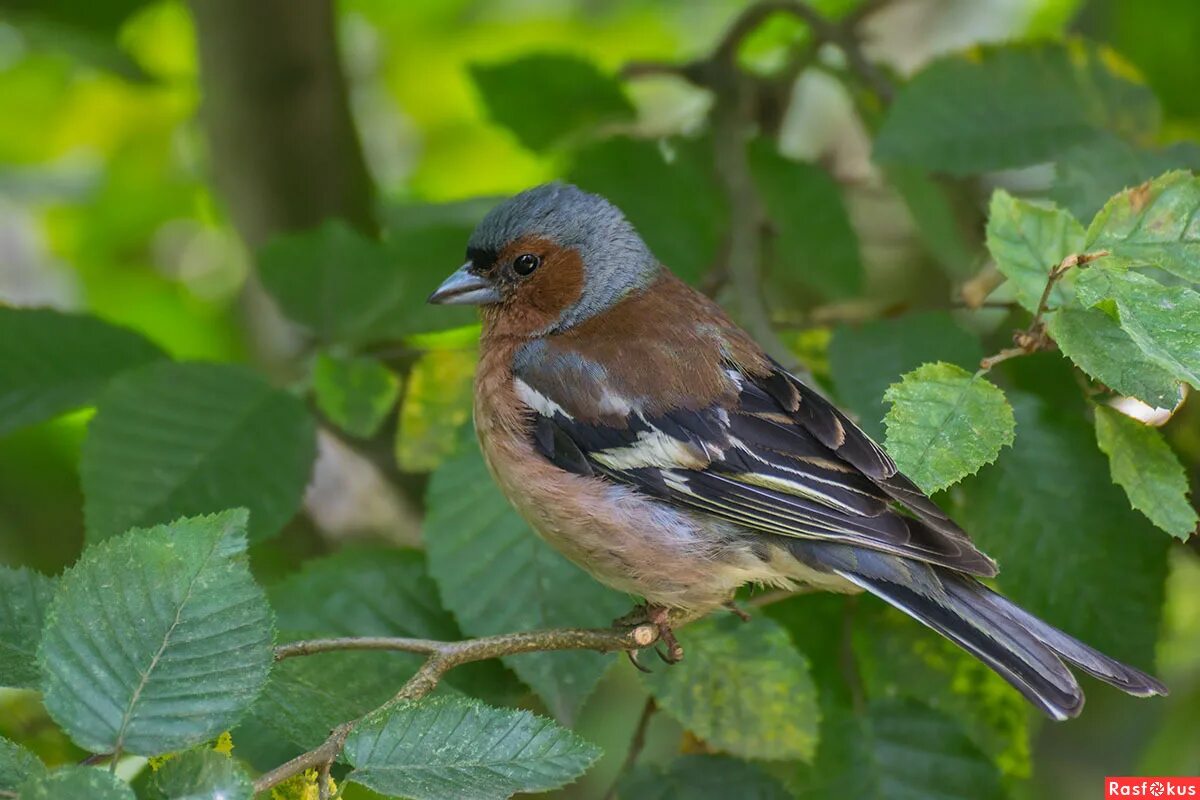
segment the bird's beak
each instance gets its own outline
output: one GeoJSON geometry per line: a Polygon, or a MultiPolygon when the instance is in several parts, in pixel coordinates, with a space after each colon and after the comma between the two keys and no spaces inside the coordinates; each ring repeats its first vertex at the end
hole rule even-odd
{"type": "Polygon", "coordinates": [[[490,280],[471,271],[473,266],[472,262],[468,261],[445,280],[429,297],[427,302],[433,304],[483,305],[498,302],[501,298],[499,292],[490,280]]]}

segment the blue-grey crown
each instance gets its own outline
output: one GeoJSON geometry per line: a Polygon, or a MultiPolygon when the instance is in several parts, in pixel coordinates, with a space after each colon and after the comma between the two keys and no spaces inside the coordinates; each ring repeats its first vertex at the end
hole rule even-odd
{"type": "Polygon", "coordinates": [[[561,316],[555,328],[563,330],[609,307],[631,292],[648,285],[658,273],[660,266],[632,225],[618,208],[601,196],[586,192],[573,185],[555,182],[530,189],[509,199],[492,209],[478,225],[470,238],[469,247],[497,252],[516,239],[526,236],[542,236],[561,246],[575,249],[580,254],[585,273],[585,285],[581,298],[561,316]]]}

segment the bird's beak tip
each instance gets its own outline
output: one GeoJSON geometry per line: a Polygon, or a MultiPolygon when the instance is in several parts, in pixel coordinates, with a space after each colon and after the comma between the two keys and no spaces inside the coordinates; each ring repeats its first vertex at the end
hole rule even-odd
{"type": "Polygon", "coordinates": [[[471,271],[472,263],[467,262],[447,278],[427,299],[427,303],[437,305],[481,305],[498,302],[500,298],[498,291],[491,281],[471,271]]]}

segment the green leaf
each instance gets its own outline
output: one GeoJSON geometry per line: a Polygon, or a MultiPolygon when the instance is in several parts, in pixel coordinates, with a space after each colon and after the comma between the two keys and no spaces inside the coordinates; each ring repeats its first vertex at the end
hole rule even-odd
{"type": "Polygon", "coordinates": [[[54,590],[54,580],[28,569],[0,566],[0,686],[24,688],[34,688],[40,679],[34,657],[42,634],[45,610],[54,590]]]}
{"type": "Polygon", "coordinates": [[[712,159],[708,140],[672,140],[663,146],[650,141],[617,137],[586,147],[578,154],[569,179],[586,190],[599,193],[621,208],[643,237],[657,258],[682,278],[693,283],[698,282],[715,260],[726,230],[728,217],[724,197],[712,170],[712,159]]]}
{"type": "Polygon", "coordinates": [[[473,378],[477,361],[477,338],[472,330],[472,342],[456,347],[434,347],[421,354],[413,365],[406,380],[404,401],[401,405],[395,444],[397,465],[402,469],[415,472],[432,471],[455,452],[462,438],[460,432],[471,418],[473,398],[473,378]]]}
{"type": "Polygon", "coordinates": [[[728,800],[733,797],[742,800],[790,800],[791,796],[779,781],[760,767],[742,760],[724,756],[700,755],[683,755],[663,766],[640,766],[620,781],[618,796],[630,800],[728,800]]]}
{"type": "Polygon", "coordinates": [[[46,769],[36,755],[25,748],[7,739],[0,737],[0,790],[12,792],[16,790],[28,779],[45,775],[46,769]]]}
{"type": "Polygon", "coordinates": [[[1165,286],[1133,270],[1095,266],[1081,272],[1075,282],[1078,297],[1085,306],[1095,306],[1110,300],[1115,303],[1121,326],[1150,360],[1170,372],[1176,378],[1200,389],[1200,294],[1183,286],[1165,286]]]}
{"type": "Polygon", "coordinates": [[[151,800],[252,800],[254,794],[252,782],[238,762],[226,755],[209,749],[196,749],[178,755],[170,759],[155,772],[149,783],[148,796],[151,800]]]}
{"type": "Polygon", "coordinates": [[[1019,167],[1047,161],[1068,148],[1089,141],[1105,130],[1136,137],[1153,133],[1158,121],[1158,107],[1153,95],[1123,60],[1109,49],[1076,41],[1071,42],[988,46],[938,59],[922,70],[900,90],[876,138],[874,156],[881,164],[911,166],[959,175],[1019,167]]]}
{"type": "Polygon", "coordinates": [[[535,53],[501,63],[470,65],[470,72],[490,117],[513,132],[522,145],[532,150],[543,151],[566,138],[586,131],[603,123],[634,119],[634,109],[616,78],[603,73],[590,61],[566,53],[535,53]]]}
{"type": "Polygon", "coordinates": [[[817,695],[806,658],[794,648],[786,631],[776,621],[763,617],[744,623],[732,617],[704,619],[680,632],[686,656],[678,665],[641,676],[660,706],[684,726],[713,747],[740,757],[769,760],[810,759],[816,749],[818,720],[817,695]]]}
{"type": "Polygon", "coordinates": [[[963,220],[962,203],[958,201],[948,188],[923,170],[896,166],[886,170],[887,179],[900,195],[923,243],[942,268],[944,273],[957,282],[970,277],[976,270],[979,258],[973,243],[968,237],[967,230],[973,230],[974,223],[963,220]]]}
{"type": "Polygon", "coordinates": [[[39,775],[34,775],[21,786],[18,794],[19,800],[115,800],[135,800],[133,789],[106,768],[75,766],[67,766],[39,775]]]}
{"type": "MultiPolygon", "coordinates": [[[[474,442],[462,444],[459,453],[442,464],[433,475],[428,489],[423,537],[430,573],[437,583],[446,607],[453,611],[463,631],[472,637],[543,628],[605,625],[630,608],[627,598],[600,585],[537,537],[509,504],[494,483],[474,442]]],[[[560,720],[570,720],[611,662],[611,657],[581,650],[505,657],[504,662],[543,699],[550,711],[560,720]]]]}
{"type": "Polygon", "coordinates": [[[1163,599],[1168,539],[1133,509],[1111,481],[1105,458],[1095,446],[1092,427],[1074,410],[1014,391],[1012,400],[1021,435],[994,467],[963,483],[956,495],[959,500],[956,518],[970,531],[977,544],[1001,563],[999,586],[1009,597],[1040,617],[1111,656],[1147,668],[1152,668],[1163,599]]]}
{"type": "Polygon", "coordinates": [[[1123,488],[1132,506],[1144,514],[1161,529],[1185,541],[1195,532],[1200,521],[1195,510],[1188,501],[1189,483],[1183,468],[1175,454],[1157,429],[1143,424],[1107,406],[1098,406],[1095,410],[1096,437],[1101,450],[1108,456],[1113,480],[1123,488]]]}
{"type": "Polygon", "coordinates": [[[272,661],[270,611],[264,595],[250,575],[245,552],[247,515],[242,509],[127,533],[88,548],[77,564],[61,577],[53,600],[38,655],[46,708],[77,744],[93,752],[128,752],[147,756],[180,749],[208,740],[230,727],[249,706],[265,684],[272,661]]]}
{"type": "Polygon", "coordinates": [[[313,389],[318,407],[329,420],[351,435],[367,439],[376,432],[394,406],[400,391],[400,379],[378,360],[367,357],[337,357],[324,352],[316,357],[313,373],[313,389]]]}
{"type": "Polygon", "coordinates": [[[522,710],[492,708],[476,701],[457,698],[434,698],[412,703],[401,703],[374,713],[357,726],[346,741],[345,757],[354,768],[347,778],[384,794],[422,800],[500,800],[518,792],[548,791],[569,783],[586,771],[600,756],[599,749],[551,721],[522,710]]]}
{"type": "Polygon", "coordinates": [[[836,182],[819,166],[787,159],[778,153],[771,141],[760,139],[751,144],[749,156],[752,172],[773,225],[765,287],[767,298],[792,308],[801,300],[812,300],[813,291],[825,298],[846,298],[860,293],[863,282],[863,269],[859,254],[857,237],[852,227],[836,182]]]}
{"type": "Polygon", "coordinates": [[[0,435],[24,426],[45,420],[90,403],[113,376],[127,369],[167,357],[157,347],[133,331],[111,325],[93,317],[67,314],[45,309],[0,308],[0,389],[0,435]]]}
{"type": "Polygon", "coordinates": [[[1104,135],[1071,148],[1062,154],[1056,163],[1056,180],[1049,193],[1050,197],[1079,219],[1091,219],[1110,198],[1128,187],[1136,186],[1169,170],[1183,168],[1200,169],[1200,147],[1191,142],[1181,142],[1159,151],[1140,148],[1114,135],[1104,135]]]}
{"type": "Polygon", "coordinates": [[[868,434],[877,439],[883,439],[884,431],[882,423],[886,410],[883,398],[885,391],[904,374],[929,361],[949,362],[968,369],[976,369],[984,353],[977,337],[960,327],[948,312],[926,312],[906,315],[898,318],[875,320],[856,326],[842,325],[834,329],[828,350],[831,372],[838,399],[858,416],[858,422],[868,434]]]}
{"type": "Polygon", "coordinates": [[[1116,257],[1157,267],[1191,282],[1200,283],[1200,179],[1188,172],[1176,171],[1124,191],[1110,199],[1092,221],[1087,232],[1088,250],[1107,249],[1116,257]]]}
{"type": "Polygon", "coordinates": [[[397,231],[387,245],[367,238],[340,220],[329,220],[319,227],[302,233],[277,236],[261,249],[257,257],[261,279],[287,316],[310,329],[321,341],[354,344],[390,339],[465,324],[477,318],[474,309],[431,307],[424,301],[443,279],[461,264],[470,229],[456,224],[397,231]]]}
{"type": "MultiPolygon", "coordinates": [[[[998,188],[992,195],[986,232],[987,247],[1001,273],[1013,283],[1017,299],[1030,312],[1036,312],[1051,270],[1070,254],[1083,252],[1085,232],[1081,224],[1064,210],[1023,201],[998,188]]],[[[1063,287],[1058,284],[1051,292],[1046,307],[1052,309],[1060,306],[1067,300],[1063,287]]]]}
{"type": "Polygon", "coordinates": [[[796,796],[802,800],[840,800],[853,797],[857,800],[896,800],[900,798],[938,798],[942,800],[1001,800],[1006,797],[998,770],[950,717],[913,701],[891,699],[872,702],[864,716],[856,716],[844,711],[831,715],[822,726],[820,750],[812,768],[802,768],[796,796]]]}
{"type": "Polygon", "coordinates": [[[212,512],[240,506],[250,510],[250,537],[255,541],[274,535],[297,512],[315,455],[314,425],[301,400],[268,385],[258,374],[242,366],[193,363],[163,363],[130,372],[116,379],[100,400],[83,447],[80,467],[88,540],[95,542],[120,533],[131,527],[158,524],[187,515],[212,512]]]}
{"type": "Polygon", "coordinates": [[[954,365],[940,362],[924,365],[904,375],[900,382],[889,387],[884,397],[892,406],[884,419],[888,434],[885,445],[901,470],[926,492],[933,493],[953,484],[995,460],[1004,446],[1013,444],[1015,420],[1003,392],[980,375],[974,375],[954,365]]]}
{"type": "Polygon", "coordinates": [[[1150,359],[1137,345],[1115,320],[1100,310],[1065,307],[1046,317],[1047,328],[1060,350],[1088,375],[1123,395],[1136,397],[1154,407],[1172,408],[1178,403],[1181,385],[1171,373],[1150,359]]]}

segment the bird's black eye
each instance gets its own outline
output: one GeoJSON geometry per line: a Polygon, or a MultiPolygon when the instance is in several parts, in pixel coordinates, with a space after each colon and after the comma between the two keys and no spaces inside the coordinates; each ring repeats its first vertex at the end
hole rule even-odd
{"type": "Polygon", "coordinates": [[[536,255],[527,253],[518,256],[513,263],[513,269],[518,275],[527,276],[533,272],[540,264],[541,259],[536,255]]]}

